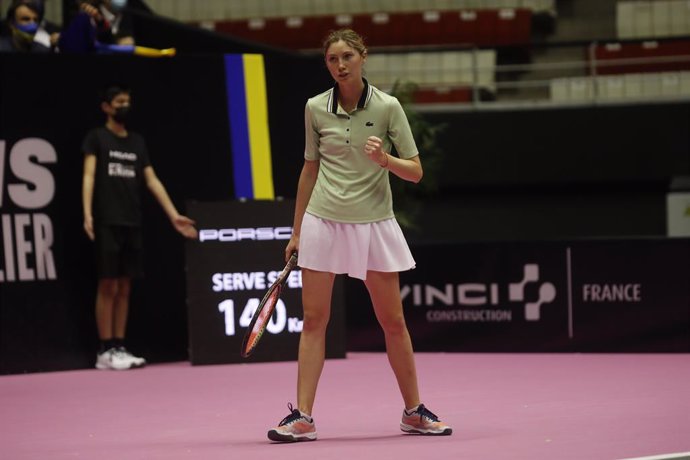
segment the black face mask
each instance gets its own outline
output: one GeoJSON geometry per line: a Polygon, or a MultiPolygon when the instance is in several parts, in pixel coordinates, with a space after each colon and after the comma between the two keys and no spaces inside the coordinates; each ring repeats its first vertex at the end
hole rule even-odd
{"type": "Polygon", "coordinates": [[[123,107],[118,107],[115,109],[115,113],[111,116],[116,122],[120,123],[124,123],[127,119],[129,115],[130,111],[130,107],[128,106],[121,106],[123,107]]]}

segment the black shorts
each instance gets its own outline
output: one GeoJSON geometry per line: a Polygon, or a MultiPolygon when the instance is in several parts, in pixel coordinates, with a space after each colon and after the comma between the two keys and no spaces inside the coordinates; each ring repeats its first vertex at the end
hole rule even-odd
{"type": "Polygon", "coordinates": [[[140,227],[113,225],[97,225],[95,229],[95,241],[96,263],[99,278],[116,278],[120,277],[139,278],[143,276],[143,244],[142,231],[140,227]]]}

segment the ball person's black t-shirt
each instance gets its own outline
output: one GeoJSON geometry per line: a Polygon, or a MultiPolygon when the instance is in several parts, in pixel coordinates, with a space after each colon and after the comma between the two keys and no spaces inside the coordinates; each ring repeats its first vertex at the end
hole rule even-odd
{"type": "Polygon", "coordinates": [[[90,131],[85,138],[82,145],[82,151],[85,155],[94,154],[96,158],[96,166],[93,203],[93,212],[94,222],[100,225],[113,225],[140,226],[142,218],[141,213],[141,190],[144,179],[143,174],[143,169],[151,164],[143,137],[130,131],[126,137],[119,137],[105,127],[99,127],[90,131]]]}

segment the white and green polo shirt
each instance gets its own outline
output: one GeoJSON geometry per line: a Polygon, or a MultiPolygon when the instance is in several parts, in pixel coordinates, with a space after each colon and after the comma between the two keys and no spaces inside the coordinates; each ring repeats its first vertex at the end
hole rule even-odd
{"type": "Polygon", "coordinates": [[[396,98],[374,87],[364,80],[365,87],[356,109],[348,114],[338,103],[338,85],[306,101],[305,111],[305,160],[320,161],[319,173],[307,209],[310,214],[333,221],[348,223],[370,223],[394,217],[388,171],[370,160],[364,152],[364,147],[369,136],[377,136],[383,140],[383,151],[390,152],[393,144],[400,158],[409,159],[419,154],[406,116],[400,103],[396,98]]]}

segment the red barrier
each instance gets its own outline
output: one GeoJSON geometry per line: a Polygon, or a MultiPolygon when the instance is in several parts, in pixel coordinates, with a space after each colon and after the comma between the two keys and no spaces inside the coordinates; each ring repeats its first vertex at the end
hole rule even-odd
{"type": "Polygon", "coordinates": [[[611,43],[596,45],[594,54],[597,65],[596,71],[597,75],[608,75],[630,73],[642,73],[690,70],[690,40],[658,41],[652,41],[633,43],[611,43]],[[628,63],[623,60],[655,59],[653,58],[669,58],[668,61],[643,63],[634,61],[628,63]],[[686,60],[672,62],[673,56],[686,60]]]}
{"type": "Polygon", "coordinates": [[[527,9],[483,9],[481,10],[460,10],[392,13],[356,14],[351,16],[352,20],[349,24],[339,24],[336,20],[337,16],[313,16],[301,17],[219,21],[215,23],[215,30],[249,40],[290,49],[318,49],[320,41],[330,30],[345,26],[350,26],[364,37],[370,47],[461,45],[487,46],[528,44],[530,40],[532,11],[527,9]]]}

